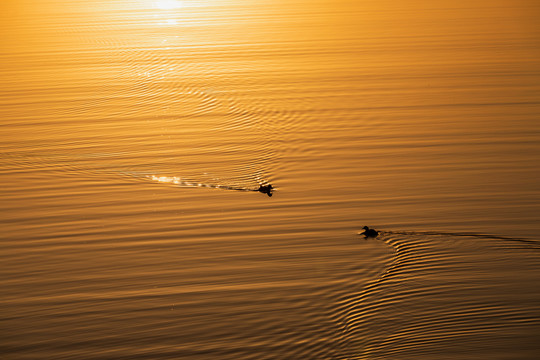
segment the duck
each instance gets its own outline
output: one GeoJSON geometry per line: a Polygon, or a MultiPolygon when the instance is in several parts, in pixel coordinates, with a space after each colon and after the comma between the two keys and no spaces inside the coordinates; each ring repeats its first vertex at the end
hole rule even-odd
{"type": "Polygon", "coordinates": [[[379,232],[374,229],[369,228],[368,226],[363,226],[364,232],[360,234],[363,235],[366,237],[377,237],[379,234],[379,232]]]}
{"type": "Polygon", "coordinates": [[[257,191],[262,193],[265,194],[267,194],[270,198],[272,195],[273,188],[271,184],[265,185],[263,185],[261,184],[257,191]]]}

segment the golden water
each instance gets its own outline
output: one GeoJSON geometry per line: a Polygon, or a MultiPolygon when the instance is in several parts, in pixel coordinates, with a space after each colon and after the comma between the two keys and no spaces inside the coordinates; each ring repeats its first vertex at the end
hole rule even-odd
{"type": "Polygon", "coordinates": [[[114,1],[10,0],[1,2],[0,175],[1,187],[0,359],[536,359],[540,354],[540,169],[540,5],[534,1],[246,1],[234,0],[184,1],[120,0],[114,1]],[[365,239],[357,234],[364,224],[384,231],[377,239],[365,239]],[[255,190],[267,183],[276,187],[272,198],[255,190]]]}

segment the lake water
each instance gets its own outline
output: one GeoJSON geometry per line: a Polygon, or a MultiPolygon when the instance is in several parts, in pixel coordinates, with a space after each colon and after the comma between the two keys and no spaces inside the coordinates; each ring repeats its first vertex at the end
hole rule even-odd
{"type": "Polygon", "coordinates": [[[537,1],[246,1],[234,0],[184,1],[119,0],[113,1],[7,0],[0,5],[1,48],[0,219],[0,359],[537,359],[540,355],[540,6],[537,1]],[[376,239],[358,235],[364,224],[382,231],[376,239]],[[270,197],[256,189],[269,183],[276,189],[270,197]]]}

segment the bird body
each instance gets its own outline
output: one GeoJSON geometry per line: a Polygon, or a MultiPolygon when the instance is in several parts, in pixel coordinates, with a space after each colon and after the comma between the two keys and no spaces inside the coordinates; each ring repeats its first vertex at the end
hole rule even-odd
{"type": "Polygon", "coordinates": [[[263,185],[261,184],[258,190],[256,191],[262,192],[260,193],[266,194],[270,197],[272,196],[273,192],[273,187],[271,184],[263,185]]]}
{"type": "Polygon", "coordinates": [[[364,231],[363,233],[360,233],[366,237],[377,237],[379,234],[379,232],[374,229],[369,228],[368,226],[365,226],[363,227],[364,231]]]}

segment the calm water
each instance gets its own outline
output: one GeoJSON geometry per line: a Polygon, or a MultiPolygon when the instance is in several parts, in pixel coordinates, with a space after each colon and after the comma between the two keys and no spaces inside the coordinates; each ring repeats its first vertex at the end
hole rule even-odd
{"type": "Polygon", "coordinates": [[[120,0],[115,1],[7,0],[0,5],[1,48],[0,237],[0,359],[537,359],[540,355],[540,57],[540,5],[534,1],[244,1],[236,0],[182,1],[120,0]],[[357,234],[365,224],[383,231],[377,239],[365,239],[357,234]],[[276,189],[271,198],[255,190],[270,182],[276,189]]]}

